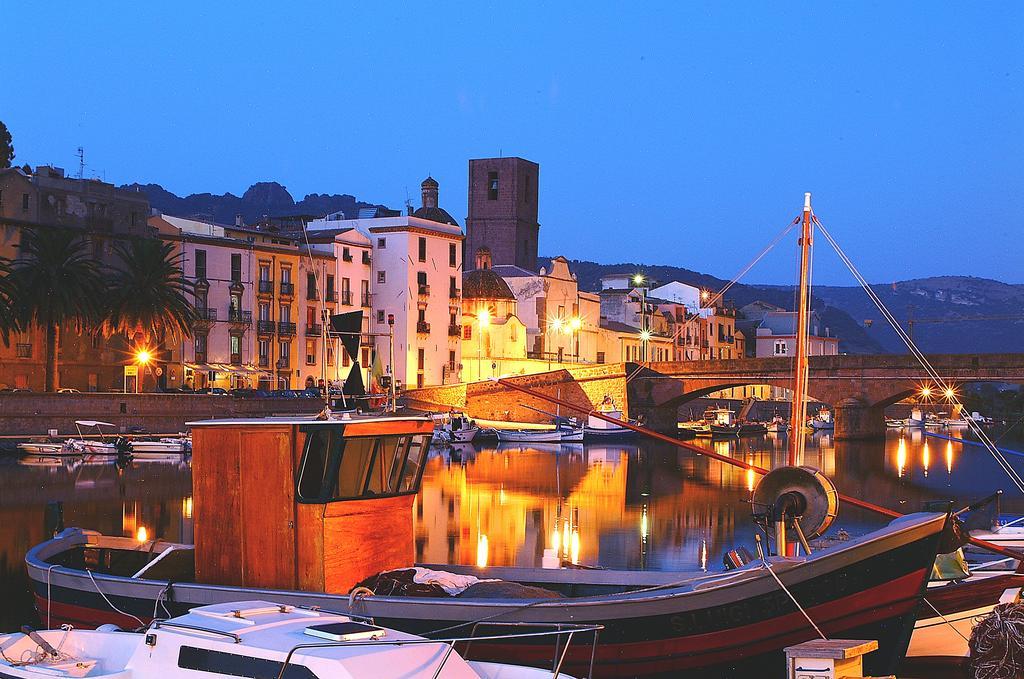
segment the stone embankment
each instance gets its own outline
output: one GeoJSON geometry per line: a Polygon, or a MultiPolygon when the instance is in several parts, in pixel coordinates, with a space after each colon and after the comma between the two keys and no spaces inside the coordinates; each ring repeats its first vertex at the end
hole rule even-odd
{"type": "Polygon", "coordinates": [[[203,419],[315,413],[322,409],[322,402],[316,399],[237,398],[226,396],[187,394],[149,394],[85,393],[54,394],[17,392],[0,394],[0,435],[45,435],[51,428],[63,435],[75,432],[75,420],[97,420],[114,424],[121,433],[136,427],[155,433],[171,433],[185,430],[185,422],[203,419]]]}

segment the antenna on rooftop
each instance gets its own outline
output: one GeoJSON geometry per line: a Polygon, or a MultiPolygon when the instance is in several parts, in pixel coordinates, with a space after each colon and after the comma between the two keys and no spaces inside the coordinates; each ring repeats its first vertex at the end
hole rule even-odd
{"type": "Polygon", "coordinates": [[[409,194],[407,185],[405,188],[405,192],[406,196],[405,200],[406,214],[408,215],[412,215],[413,211],[412,203],[409,194]]]}
{"type": "Polygon", "coordinates": [[[85,165],[84,160],[84,149],[81,145],[77,149],[76,155],[79,160],[79,167],[77,177],[80,181],[84,176],[84,169],[85,165]]]}

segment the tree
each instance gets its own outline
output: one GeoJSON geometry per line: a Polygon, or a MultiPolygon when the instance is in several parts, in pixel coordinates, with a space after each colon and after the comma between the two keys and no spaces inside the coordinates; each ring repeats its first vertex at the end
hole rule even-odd
{"type": "Polygon", "coordinates": [[[0,338],[6,347],[10,344],[10,333],[19,329],[13,307],[14,303],[13,280],[11,276],[11,262],[5,258],[0,258],[0,338]]]}
{"type": "Polygon", "coordinates": [[[131,335],[143,332],[147,344],[157,346],[166,342],[175,343],[191,335],[191,328],[196,316],[193,300],[193,285],[184,275],[181,264],[182,254],[174,252],[173,244],[155,239],[134,239],[126,243],[119,243],[114,247],[121,264],[112,274],[109,301],[110,309],[106,324],[107,333],[125,332],[131,335]]]}
{"type": "Polygon", "coordinates": [[[63,229],[38,228],[33,230],[23,230],[20,246],[21,256],[14,262],[9,281],[14,302],[14,315],[20,327],[38,326],[45,331],[45,371],[44,390],[53,392],[59,388],[58,359],[61,327],[70,325],[80,332],[96,326],[100,318],[99,307],[106,294],[102,268],[88,253],[85,240],[77,233],[63,229]]]}
{"type": "Polygon", "coordinates": [[[11,167],[15,154],[11,135],[4,123],[0,120],[0,169],[11,167]]]}

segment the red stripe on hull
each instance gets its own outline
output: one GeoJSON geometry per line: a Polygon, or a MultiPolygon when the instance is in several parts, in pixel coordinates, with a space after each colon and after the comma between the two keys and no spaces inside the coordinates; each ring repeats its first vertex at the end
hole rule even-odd
{"type": "MultiPolygon", "coordinates": [[[[139,620],[133,617],[121,614],[111,610],[96,609],[88,607],[56,601],[51,602],[48,610],[46,598],[36,593],[36,609],[43,625],[48,628],[55,628],[67,623],[77,628],[95,628],[104,624],[113,624],[125,629],[134,629],[140,626],[139,620]]],[[[152,619],[147,616],[139,616],[143,622],[148,624],[152,619]]]]}

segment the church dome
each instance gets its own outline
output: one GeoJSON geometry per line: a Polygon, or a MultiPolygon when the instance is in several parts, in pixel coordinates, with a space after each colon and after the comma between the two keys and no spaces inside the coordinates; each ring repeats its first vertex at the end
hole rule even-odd
{"type": "Polygon", "coordinates": [[[515,297],[505,280],[491,269],[478,269],[464,273],[462,295],[464,299],[503,300],[515,300],[515,297]]]}
{"type": "Polygon", "coordinates": [[[439,186],[438,182],[429,175],[421,184],[422,206],[413,212],[412,216],[418,218],[451,225],[458,227],[459,225],[455,220],[447,211],[440,207],[438,202],[439,186]]]}

